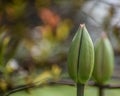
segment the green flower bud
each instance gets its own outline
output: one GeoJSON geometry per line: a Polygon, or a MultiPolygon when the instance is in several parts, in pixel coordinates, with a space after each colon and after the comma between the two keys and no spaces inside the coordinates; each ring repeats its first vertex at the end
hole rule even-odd
{"type": "Polygon", "coordinates": [[[98,39],[98,42],[96,42],[95,49],[95,62],[93,74],[93,78],[95,79],[96,83],[101,84],[105,84],[111,77],[113,72],[114,66],[114,56],[112,47],[108,39],[109,38],[107,38],[105,33],[102,34],[102,39],[101,37],[99,41],[98,39]]]}
{"type": "Polygon", "coordinates": [[[80,26],[72,41],[71,46],[69,50],[68,57],[68,69],[70,77],[77,83],[79,83],[83,84],[87,82],[91,76],[94,64],[94,47],[92,41],[86,28],[84,24],[82,25],[80,25],[80,26]]]}

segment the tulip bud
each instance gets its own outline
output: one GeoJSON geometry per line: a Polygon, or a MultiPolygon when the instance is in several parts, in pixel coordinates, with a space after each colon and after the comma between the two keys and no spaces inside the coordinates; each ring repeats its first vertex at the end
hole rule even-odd
{"type": "Polygon", "coordinates": [[[91,76],[94,64],[94,49],[92,41],[86,28],[84,24],[81,24],[79,28],[73,39],[69,50],[68,57],[68,69],[70,77],[77,83],[79,83],[83,84],[87,82],[91,76]]]}
{"type": "Polygon", "coordinates": [[[111,77],[113,72],[114,66],[114,56],[112,47],[105,33],[103,33],[102,36],[98,42],[96,42],[95,49],[95,64],[93,73],[93,77],[98,84],[105,84],[111,77]]]}

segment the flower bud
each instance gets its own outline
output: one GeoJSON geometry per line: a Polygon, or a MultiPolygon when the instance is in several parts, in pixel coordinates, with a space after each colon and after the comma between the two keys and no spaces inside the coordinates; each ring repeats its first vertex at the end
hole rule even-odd
{"type": "Polygon", "coordinates": [[[103,33],[102,36],[103,37],[99,39],[97,43],[96,41],[95,50],[95,63],[93,73],[93,77],[96,82],[96,83],[101,84],[105,84],[111,77],[113,72],[114,66],[114,56],[112,47],[105,33],[103,33]]]}
{"type": "Polygon", "coordinates": [[[81,24],[79,28],[73,39],[69,50],[68,57],[68,71],[70,76],[76,83],[80,83],[83,84],[87,82],[91,76],[94,64],[94,49],[92,41],[86,28],[84,24],[81,24]]]}

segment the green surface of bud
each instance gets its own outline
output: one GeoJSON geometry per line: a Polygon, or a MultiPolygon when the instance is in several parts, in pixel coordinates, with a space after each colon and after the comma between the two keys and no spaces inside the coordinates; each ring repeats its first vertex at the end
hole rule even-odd
{"type": "Polygon", "coordinates": [[[94,47],[92,41],[86,28],[84,24],[81,24],[79,28],[73,39],[69,50],[68,57],[68,71],[71,78],[77,83],[85,84],[89,79],[91,76],[94,64],[94,47]]]}
{"type": "Polygon", "coordinates": [[[97,83],[102,85],[106,83],[111,77],[113,72],[114,66],[114,56],[112,47],[109,40],[108,39],[105,34],[104,32],[102,35],[102,38],[99,39],[97,43],[96,41],[95,50],[95,62],[93,74],[93,77],[96,82],[97,83]]]}

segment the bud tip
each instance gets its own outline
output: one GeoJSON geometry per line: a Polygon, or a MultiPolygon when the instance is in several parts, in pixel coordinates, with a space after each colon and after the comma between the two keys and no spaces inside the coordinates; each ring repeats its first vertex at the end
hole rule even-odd
{"type": "Polygon", "coordinates": [[[101,36],[103,39],[107,37],[106,33],[104,31],[103,33],[102,31],[101,36]]]}
{"type": "Polygon", "coordinates": [[[80,24],[80,26],[82,29],[85,25],[86,24],[80,24]]]}

